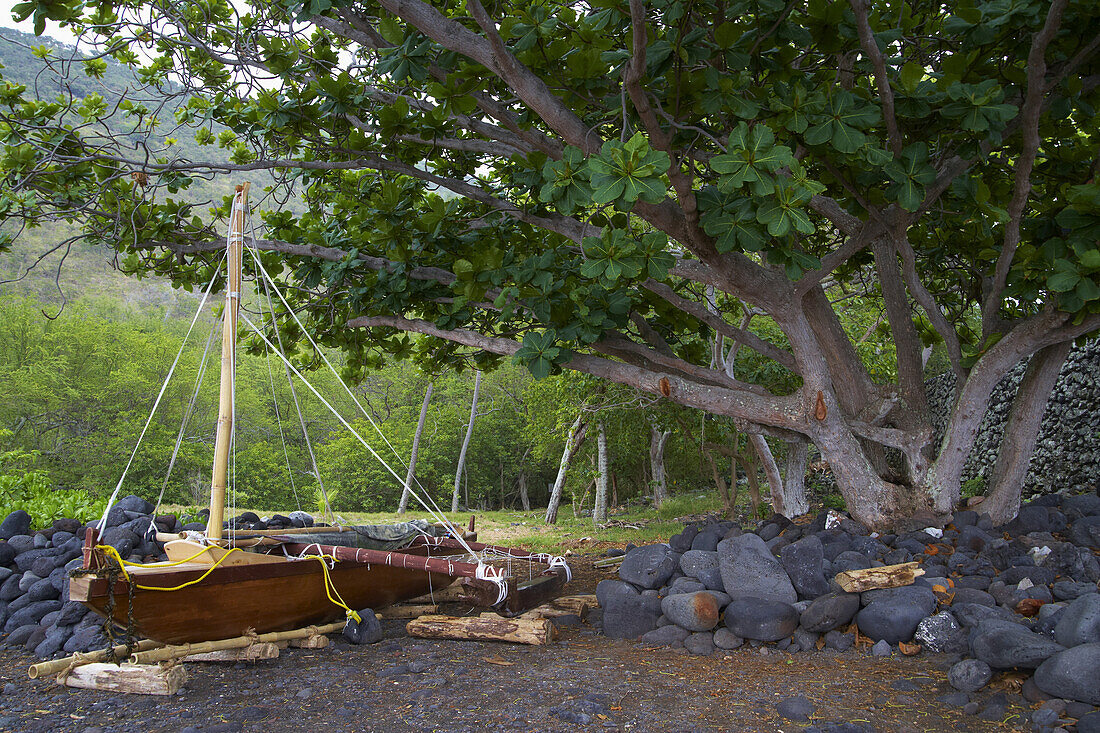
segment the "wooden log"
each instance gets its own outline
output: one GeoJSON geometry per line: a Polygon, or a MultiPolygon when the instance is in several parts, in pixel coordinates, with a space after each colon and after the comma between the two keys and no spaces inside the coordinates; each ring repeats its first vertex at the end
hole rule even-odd
{"type": "MultiPolygon", "coordinates": [[[[38,663],[30,666],[28,670],[29,679],[37,679],[44,676],[56,674],[71,666],[75,667],[106,660],[109,652],[105,649],[82,654],[77,654],[61,659],[38,663]]],[[[150,640],[141,640],[132,646],[132,651],[146,651],[164,646],[158,642],[150,640]]],[[[116,655],[126,654],[126,645],[118,645],[113,648],[116,655]]]]}
{"type": "Polygon", "coordinates": [[[586,603],[576,604],[569,608],[559,608],[553,603],[539,606],[520,615],[518,618],[531,619],[539,619],[541,618],[550,619],[568,615],[575,615],[584,620],[587,616],[589,608],[586,603]]]}
{"type": "Polygon", "coordinates": [[[450,585],[443,588],[437,589],[431,593],[414,598],[409,601],[410,604],[437,604],[441,603],[461,601],[466,592],[460,578],[450,585]]]}
{"type": "Polygon", "coordinates": [[[620,565],[623,561],[626,555],[621,555],[619,556],[604,558],[593,562],[593,567],[604,569],[614,567],[620,565]]]}
{"type": "Polygon", "coordinates": [[[406,627],[407,633],[411,636],[422,638],[432,638],[487,641],[498,641],[532,645],[546,645],[553,641],[555,634],[554,628],[549,619],[504,618],[490,613],[474,617],[451,617],[439,615],[424,616],[409,622],[406,627]]]}
{"type": "Polygon", "coordinates": [[[330,642],[329,637],[322,635],[313,635],[301,638],[293,639],[288,641],[289,646],[293,648],[314,649],[319,649],[327,647],[330,642]]]}
{"type": "Polygon", "coordinates": [[[255,643],[288,641],[291,639],[308,637],[314,635],[332,633],[343,629],[345,622],[339,621],[327,625],[306,627],[302,629],[282,632],[274,632],[257,635],[236,637],[229,639],[171,646],[136,653],[131,658],[132,662],[145,664],[188,656],[196,654],[227,649],[243,648],[255,643]]]}
{"type": "Polygon", "coordinates": [[[162,667],[158,665],[136,664],[126,663],[119,665],[98,662],[75,667],[61,680],[65,685],[77,688],[150,695],[174,695],[188,678],[183,666],[162,667]]]}
{"type": "MultiPolygon", "coordinates": [[[[263,642],[241,648],[227,649],[186,656],[182,661],[209,662],[228,662],[251,661],[279,658],[279,648],[277,644],[269,642],[263,642]]],[[[327,637],[322,637],[327,641],[327,637]]]]}
{"type": "Polygon", "coordinates": [[[383,608],[376,612],[376,616],[380,619],[413,619],[421,616],[438,614],[439,610],[439,604],[399,604],[383,608]]]}
{"type": "Polygon", "coordinates": [[[597,598],[595,594],[576,594],[578,595],[564,596],[552,600],[550,603],[553,607],[571,610],[579,615],[579,609],[583,608],[588,609],[594,608],[599,606],[597,598]]]}
{"type": "Polygon", "coordinates": [[[894,565],[845,571],[837,574],[834,579],[844,591],[853,593],[876,589],[899,587],[912,584],[916,577],[924,575],[924,570],[919,567],[916,561],[894,565]]]}

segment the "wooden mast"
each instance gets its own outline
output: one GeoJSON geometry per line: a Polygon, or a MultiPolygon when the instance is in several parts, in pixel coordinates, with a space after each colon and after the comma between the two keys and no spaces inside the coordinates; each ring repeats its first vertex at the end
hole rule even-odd
{"type": "Polygon", "coordinates": [[[233,417],[233,384],[235,372],[235,355],[238,313],[241,289],[241,263],[243,255],[244,224],[250,183],[236,186],[230,219],[227,249],[228,278],[223,323],[219,407],[214,459],[212,471],[210,509],[206,535],[210,539],[221,539],[223,535],[224,510],[226,499],[227,477],[233,417]]]}

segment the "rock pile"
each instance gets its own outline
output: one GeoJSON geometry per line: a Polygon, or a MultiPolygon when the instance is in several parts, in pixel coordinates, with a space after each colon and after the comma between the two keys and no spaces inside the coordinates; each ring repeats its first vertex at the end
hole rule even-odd
{"type": "MultiPolygon", "coordinates": [[[[82,604],[68,599],[69,572],[81,566],[85,525],[75,519],[58,519],[49,527],[32,532],[30,515],[18,509],[0,522],[0,643],[9,646],[22,646],[42,658],[100,649],[107,645],[102,619],[82,604]]],[[[156,532],[177,533],[190,529],[205,530],[205,510],[195,518],[153,514],[155,506],[139,497],[131,495],[115,503],[106,518],[99,542],[115,547],[124,559],[135,562],[165,560],[163,545],[155,540],[156,532]]],[[[250,512],[245,512],[225,524],[234,528],[273,529],[313,526],[314,519],[306,512],[293,512],[288,516],[277,515],[265,520],[250,512]]],[[[89,525],[98,526],[98,519],[89,525]]]]}
{"type": "Polygon", "coordinates": [[[969,510],[956,513],[947,525],[882,536],[835,512],[824,512],[809,524],[794,524],[778,515],[749,532],[729,520],[689,524],[666,545],[641,546],[625,554],[617,579],[601,581],[596,592],[603,611],[602,628],[607,636],[689,649],[694,654],[769,644],[790,652],[827,648],[846,652],[856,641],[855,631],[875,642],[871,652],[888,656],[899,643],[918,644],[924,651],[958,655],[962,659],[950,669],[949,681],[960,691],[974,691],[989,683],[995,670],[1032,670],[1037,699],[1047,696],[1100,706],[1100,565],[1095,551],[1100,545],[1100,496],[1050,494],[1025,505],[1015,521],[994,529],[988,517],[969,510]],[[847,594],[834,580],[839,572],[914,561],[925,571],[912,585],[847,594]]]}

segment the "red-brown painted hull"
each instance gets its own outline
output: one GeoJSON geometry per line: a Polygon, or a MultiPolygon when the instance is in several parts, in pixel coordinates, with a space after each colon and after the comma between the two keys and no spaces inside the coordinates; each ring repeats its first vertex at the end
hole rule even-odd
{"type": "MultiPolygon", "coordinates": [[[[215,568],[202,582],[179,590],[165,591],[134,589],[133,614],[136,637],[172,644],[215,640],[242,636],[249,628],[258,633],[289,630],[343,619],[345,611],[327,598],[321,564],[315,561],[290,561],[215,568]]],[[[379,608],[449,586],[455,580],[447,575],[376,564],[337,563],[329,572],[331,581],[347,605],[354,609],[379,608]]],[[[101,616],[107,617],[107,580],[96,576],[72,577],[69,597],[84,603],[101,616]]],[[[203,569],[143,573],[136,581],[142,586],[174,587],[202,575],[203,569]]],[[[128,585],[120,580],[113,589],[115,622],[126,627],[128,611],[128,585]]]]}

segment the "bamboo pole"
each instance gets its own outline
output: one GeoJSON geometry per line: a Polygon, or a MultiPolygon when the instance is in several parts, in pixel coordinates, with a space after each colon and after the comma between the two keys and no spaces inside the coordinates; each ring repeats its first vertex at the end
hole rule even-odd
{"type": "Polygon", "coordinates": [[[244,636],[229,639],[170,646],[139,652],[130,658],[135,663],[150,663],[219,650],[241,648],[257,643],[276,642],[320,634],[332,633],[343,629],[345,622],[339,621],[330,624],[282,632],[272,632],[258,635],[244,636]]]}
{"type": "Polygon", "coordinates": [[[243,257],[243,236],[244,222],[250,184],[246,182],[236,188],[230,220],[227,250],[228,276],[222,337],[221,376],[219,399],[219,410],[211,484],[210,513],[206,533],[208,538],[218,539],[222,538],[227,482],[228,464],[232,432],[236,338],[241,286],[241,261],[243,257]]]}
{"type": "MultiPolygon", "coordinates": [[[[76,666],[103,661],[108,658],[108,650],[104,649],[84,654],[77,654],[61,659],[38,663],[30,666],[28,670],[28,675],[31,680],[58,673],[72,665],[76,666]]],[[[151,640],[140,640],[131,649],[135,651],[145,651],[157,648],[164,645],[151,640]]],[[[126,650],[126,645],[118,645],[113,648],[116,655],[124,654],[126,650]]]]}

